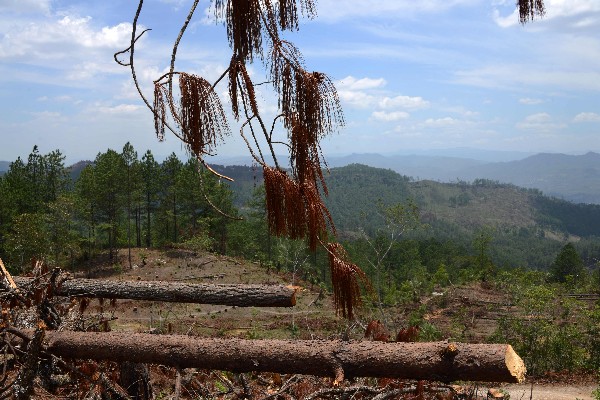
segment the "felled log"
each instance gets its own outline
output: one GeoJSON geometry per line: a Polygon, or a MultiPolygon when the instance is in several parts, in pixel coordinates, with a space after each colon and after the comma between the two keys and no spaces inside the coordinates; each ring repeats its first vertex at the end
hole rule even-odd
{"type": "Polygon", "coordinates": [[[157,335],[136,333],[47,331],[45,341],[45,350],[55,355],[75,359],[93,359],[169,365],[181,368],[194,368],[224,370],[235,372],[273,372],[335,377],[336,381],[340,381],[345,377],[357,377],[362,376],[449,381],[462,380],[500,382],[519,382],[523,380],[526,370],[523,362],[508,344],[474,344],[439,342],[421,343],[395,342],[302,340],[256,340],[190,337],[179,335],[157,335]]]}
{"type": "MultiPolygon", "coordinates": [[[[208,284],[195,284],[175,282],[149,281],[115,281],[71,278],[64,281],[57,286],[54,291],[54,295],[74,297],[90,297],[110,299],[127,299],[172,302],[226,305],[244,307],[293,307],[296,303],[295,288],[281,285],[208,284]]],[[[22,277],[14,277],[15,283],[20,287],[27,285],[32,282],[32,278],[22,277]]]]}

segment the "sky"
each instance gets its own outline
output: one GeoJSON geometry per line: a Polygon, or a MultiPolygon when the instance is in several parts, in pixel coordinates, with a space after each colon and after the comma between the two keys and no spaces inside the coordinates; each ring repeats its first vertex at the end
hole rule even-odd
{"type": "MultiPolygon", "coordinates": [[[[308,70],[326,73],[335,84],[344,110],[346,126],[322,140],[324,156],[354,153],[405,154],[417,150],[438,150],[464,147],[491,150],[580,154],[600,149],[600,0],[546,0],[546,17],[521,26],[513,0],[317,0],[317,18],[303,18],[298,32],[283,32],[283,37],[296,45],[302,53],[308,70]]],[[[59,149],[69,163],[92,158],[109,148],[119,151],[129,141],[141,156],[149,148],[158,160],[172,153],[186,155],[180,142],[171,133],[161,142],[155,136],[152,115],[134,88],[130,69],[116,64],[113,54],[128,47],[137,2],[118,0],[0,0],[0,160],[12,161],[19,157],[26,158],[36,144],[42,154],[59,149]]],[[[173,43],[193,1],[189,0],[145,0],[138,29],[151,28],[136,44],[136,71],[144,94],[152,99],[152,81],[168,70],[173,43]]],[[[223,24],[214,21],[209,0],[202,1],[179,47],[176,69],[200,75],[213,83],[227,67],[231,54],[223,24]]],[[[231,120],[231,132],[215,151],[222,157],[248,155],[248,150],[239,133],[239,125],[231,120]]],[[[260,108],[268,118],[277,114],[277,97],[268,85],[259,86],[260,108]]],[[[249,69],[257,82],[264,81],[264,64],[258,59],[249,69]]],[[[215,87],[226,105],[227,80],[215,87]]]]}

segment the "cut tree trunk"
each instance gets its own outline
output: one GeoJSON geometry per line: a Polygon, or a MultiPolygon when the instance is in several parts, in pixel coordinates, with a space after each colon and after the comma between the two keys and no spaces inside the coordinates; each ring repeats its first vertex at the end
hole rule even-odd
{"type": "Polygon", "coordinates": [[[203,338],[175,335],[159,335],[135,333],[46,331],[45,350],[55,355],[69,358],[105,360],[160,364],[182,368],[194,368],[224,370],[236,372],[273,372],[335,377],[336,381],[340,381],[345,377],[363,376],[434,380],[447,382],[458,380],[502,382],[519,382],[524,379],[525,367],[520,357],[506,344],[473,344],[438,342],[424,343],[353,341],[297,340],[259,340],[203,338]]]}
{"type": "MultiPolygon", "coordinates": [[[[54,294],[61,296],[93,297],[111,299],[127,299],[172,302],[225,305],[244,307],[293,307],[296,303],[295,288],[281,285],[205,284],[192,284],[172,282],[150,281],[114,281],[87,279],[67,279],[55,289],[54,294]]],[[[24,286],[32,283],[32,278],[22,277],[14,277],[15,283],[19,286],[24,286]]]]}

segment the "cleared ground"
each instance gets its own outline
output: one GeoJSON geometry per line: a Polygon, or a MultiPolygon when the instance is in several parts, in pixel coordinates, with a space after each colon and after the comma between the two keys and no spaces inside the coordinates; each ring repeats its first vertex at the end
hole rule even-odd
{"type": "MultiPolygon", "coordinates": [[[[303,282],[291,273],[280,273],[257,264],[207,253],[200,254],[184,250],[133,250],[130,268],[126,249],[120,251],[119,262],[114,265],[98,258],[84,270],[75,272],[74,276],[118,280],[158,280],[197,283],[291,284],[301,286],[295,308],[245,308],[211,305],[180,304],[125,300],[119,300],[114,306],[106,302],[93,301],[85,312],[90,316],[101,314],[111,319],[111,330],[123,331],[189,334],[210,337],[235,337],[255,339],[280,338],[310,339],[347,337],[353,339],[363,339],[366,326],[373,318],[385,321],[393,338],[398,329],[406,327],[409,314],[424,304],[427,311],[422,317],[436,326],[446,339],[470,342],[483,342],[494,331],[498,318],[514,311],[507,296],[485,285],[476,284],[465,287],[453,287],[441,289],[410,307],[386,308],[367,307],[360,313],[357,321],[351,323],[335,315],[331,298],[318,287],[303,282]]],[[[598,387],[591,376],[554,376],[541,380],[524,384],[496,386],[509,394],[511,399],[573,399],[592,400],[592,390],[598,387]]],[[[481,393],[487,392],[487,386],[481,386],[481,393]]]]}

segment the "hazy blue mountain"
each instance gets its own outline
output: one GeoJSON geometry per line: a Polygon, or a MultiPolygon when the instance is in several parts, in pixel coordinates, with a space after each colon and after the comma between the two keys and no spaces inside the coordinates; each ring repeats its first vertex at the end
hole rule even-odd
{"type": "Polygon", "coordinates": [[[475,168],[485,163],[477,160],[444,156],[407,155],[384,156],[377,154],[353,154],[348,156],[338,157],[327,157],[329,167],[341,167],[353,164],[360,164],[367,165],[372,167],[390,169],[402,175],[409,176],[417,180],[428,179],[446,181],[455,181],[459,178],[458,173],[466,169],[475,168]]]}
{"type": "Polygon", "coordinates": [[[479,178],[495,180],[505,183],[510,183],[521,187],[538,189],[549,195],[559,197],[577,203],[591,203],[600,204],[600,154],[591,152],[583,155],[550,154],[546,153],[539,154],[517,161],[485,164],[479,166],[475,169],[466,168],[458,173],[461,179],[469,181],[479,178]]]}
{"type": "Polygon", "coordinates": [[[10,162],[6,161],[0,161],[0,175],[8,171],[10,164],[10,162]]]}
{"type": "Polygon", "coordinates": [[[413,155],[438,156],[471,159],[486,162],[505,162],[523,159],[536,153],[530,152],[495,150],[487,150],[465,147],[458,147],[456,148],[434,149],[422,149],[406,150],[397,152],[393,155],[413,155]]]}
{"type": "MultiPolygon", "coordinates": [[[[554,196],[578,203],[589,203],[600,204],[600,154],[592,152],[582,155],[549,154],[545,153],[527,156],[528,153],[483,151],[471,149],[449,149],[449,153],[474,156],[469,158],[434,155],[434,150],[420,154],[391,155],[371,154],[332,155],[327,157],[327,163],[332,168],[355,164],[361,164],[373,167],[389,169],[402,175],[409,176],[416,180],[431,180],[444,182],[471,181],[482,178],[513,184],[520,187],[538,189],[549,195],[554,196]],[[503,162],[485,162],[494,158],[503,162]]],[[[215,163],[226,165],[252,165],[251,159],[247,157],[217,158],[215,163]]],[[[284,156],[280,160],[287,160],[284,156]]]]}

